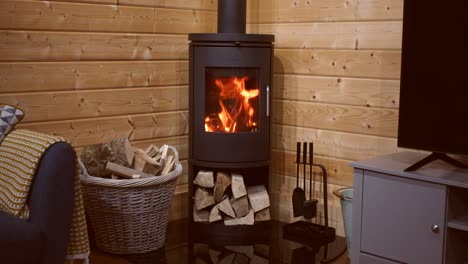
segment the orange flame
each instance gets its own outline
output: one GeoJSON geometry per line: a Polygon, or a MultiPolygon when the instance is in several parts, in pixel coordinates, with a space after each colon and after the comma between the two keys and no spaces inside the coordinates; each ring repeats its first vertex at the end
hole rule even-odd
{"type": "Polygon", "coordinates": [[[212,113],[205,117],[205,132],[226,132],[228,133],[241,132],[245,130],[250,131],[256,131],[257,123],[253,121],[255,110],[250,103],[250,99],[257,97],[260,92],[259,88],[246,90],[245,81],[249,78],[245,77],[223,77],[215,80],[215,84],[220,91],[218,100],[221,111],[218,113],[212,113]]]}

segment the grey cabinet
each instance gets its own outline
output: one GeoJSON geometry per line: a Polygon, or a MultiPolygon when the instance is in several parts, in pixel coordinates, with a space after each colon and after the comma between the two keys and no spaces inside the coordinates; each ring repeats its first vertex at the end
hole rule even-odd
{"type": "Polygon", "coordinates": [[[420,154],[408,152],[404,152],[353,163],[355,169],[353,206],[351,259],[353,264],[382,263],[408,263],[413,264],[452,263],[463,263],[468,260],[466,249],[468,238],[468,198],[468,170],[459,170],[438,162],[414,172],[409,173],[402,170],[419,159],[420,154]]]}
{"type": "Polygon", "coordinates": [[[441,263],[442,259],[445,222],[446,187],[441,185],[405,179],[385,174],[370,172],[364,172],[363,187],[361,245],[361,251],[373,254],[404,263],[421,263],[430,264],[441,263]]]}

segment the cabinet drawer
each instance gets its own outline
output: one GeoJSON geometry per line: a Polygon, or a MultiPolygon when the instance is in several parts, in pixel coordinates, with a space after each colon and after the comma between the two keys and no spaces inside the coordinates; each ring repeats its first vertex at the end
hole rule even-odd
{"type": "Polygon", "coordinates": [[[359,264],[398,264],[397,262],[393,262],[393,261],[381,258],[363,253],[362,252],[359,256],[359,264]]]}
{"type": "Polygon", "coordinates": [[[362,214],[361,251],[386,258],[405,263],[441,263],[443,256],[444,234],[445,230],[446,186],[411,180],[374,172],[365,172],[363,180],[362,214]],[[438,225],[438,231],[432,231],[434,225],[438,225]]]}

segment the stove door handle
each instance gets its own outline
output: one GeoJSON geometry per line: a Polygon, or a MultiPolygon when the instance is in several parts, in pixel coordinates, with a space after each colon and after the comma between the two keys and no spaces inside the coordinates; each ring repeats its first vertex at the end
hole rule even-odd
{"type": "Polygon", "coordinates": [[[269,117],[270,115],[270,87],[268,84],[266,87],[266,116],[269,117]]]}

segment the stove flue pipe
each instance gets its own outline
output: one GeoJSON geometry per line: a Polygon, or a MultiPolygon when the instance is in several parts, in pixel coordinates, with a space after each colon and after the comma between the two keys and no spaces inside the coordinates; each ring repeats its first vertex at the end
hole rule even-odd
{"type": "Polygon", "coordinates": [[[218,22],[217,26],[218,30],[218,33],[229,33],[246,34],[246,0],[218,0],[218,22]]]}

